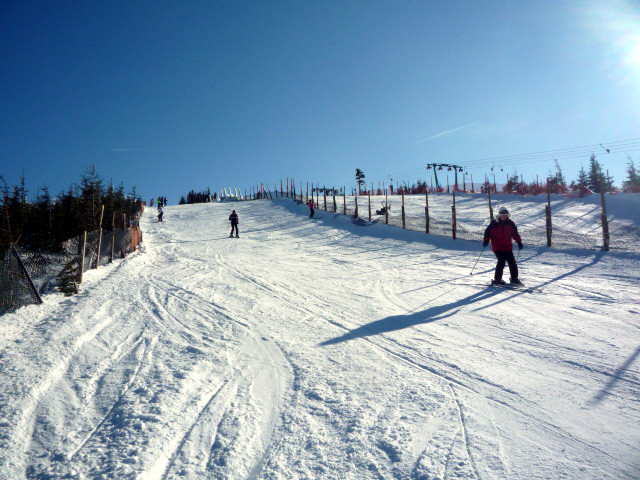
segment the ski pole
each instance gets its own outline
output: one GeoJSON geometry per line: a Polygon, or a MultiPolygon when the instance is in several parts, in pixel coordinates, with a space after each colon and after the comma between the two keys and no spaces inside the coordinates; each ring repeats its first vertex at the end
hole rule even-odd
{"type": "Polygon", "coordinates": [[[478,257],[471,271],[470,275],[472,275],[475,268],[478,262],[480,257],[484,251],[486,247],[483,246],[483,248],[478,257]]]}

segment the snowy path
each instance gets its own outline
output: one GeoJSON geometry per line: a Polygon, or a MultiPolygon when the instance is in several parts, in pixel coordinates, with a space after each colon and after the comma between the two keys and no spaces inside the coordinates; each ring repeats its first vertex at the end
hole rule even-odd
{"type": "Polygon", "coordinates": [[[283,479],[312,478],[485,479],[640,478],[640,257],[628,255],[524,249],[520,257],[523,278],[542,292],[526,293],[485,288],[495,263],[487,253],[481,258],[476,275],[468,276],[479,250],[477,246],[379,225],[358,228],[345,218],[323,212],[320,220],[305,219],[306,208],[284,200],[233,204],[240,217],[240,239],[226,238],[230,204],[211,204],[166,208],[164,223],[155,223],[152,215],[143,216],[144,248],[118,265],[90,272],[78,297],[48,296],[43,307],[27,307],[0,319],[0,478],[283,479]]]}

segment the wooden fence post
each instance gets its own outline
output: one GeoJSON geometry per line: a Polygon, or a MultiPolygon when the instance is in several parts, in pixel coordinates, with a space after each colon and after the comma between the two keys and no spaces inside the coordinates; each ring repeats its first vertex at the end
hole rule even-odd
{"type": "Polygon", "coordinates": [[[355,206],[355,210],[354,214],[355,218],[359,218],[358,205],[358,196],[357,191],[354,196],[355,206]]]}
{"type": "Polygon", "coordinates": [[[337,205],[335,193],[335,188],[333,187],[332,186],[333,204],[333,212],[334,214],[337,213],[337,205]]]}
{"type": "Polygon", "coordinates": [[[402,191],[402,228],[405,229],[406,229],[405,211],[404,192],[404,188],[402,191]]]}
{"type": "Polygon", "coordinates": [[[371,207],[371,192],[369,192],[368,197],[368,220],[370,221],[372,220],[371,207]]]}
{"type": "Polygon", "coordinates": [[[551,212],[550,195],[549,184],[547,181],[547,206],[545,207],[546,217],[546,224],[547,244],[548,248],[552,246],[552,221],[551,212]]]}
{"type": "Polygon", "coordinates": [[[388,197],[386,191],[385,194],[385,223],[388,224],[389,216],[388,211],[389,213],[388,201],[388,197]]]}
{"type": "Polygon", "coordinates": [[[102,226],[104,210],[104,205],[101,205],[101,208],[99,222],[98,234],[99,234],[97,251],[97,255],[96,260],[95,269],[97,269],[99,265],[101,248],[102,234],[102,226]]]}
{"type": "Polygon", "coordinates": [[[429,206],[428,201],[428,188],[426,192],[425,190],[425,209],[426,229],[426,234],[428,234],[430,230],[429,206]]]}
{"type": "Polygon", "coordinates": [[[310,202],[309,201],[309,183],[307,180],[306,185],[306,203],[310,202]]]}
{"type": "Polygon", "coordinates": [[[347,214],[346,201],[346,187],[343,187],[343,215],[345,215],[347,214]]]}
{"type": "Polygon", "coordinates": [[[323,186],[323,197],[324,207],[324,211],[327,211],[326,194],[326,186],[323,186]]]}
{"type": "Polygon", "coordinates": [[[493,209],[492,207],[490,195],[490,191],[488,189],[487,193],[488,197],[488,201],[490,217],[490,221],[493,221],[494,219],[493,209]]]}
{"type": "Polygon", "coordinates": [[[452,217],[452,237],[455,241],[456,237],[457,229],[456,214],[455,193],[455,188],[453,191],[452,217]]]}
{"type": "Polygon", "coordinates": [[[606,210],[604,190],[605,187],[604,182],[602,182],[600,196],[601,200],[602,212],[601,216],[603,235],[603,247],[604,251],[609,251],[610,238],[608,220],[606,210]]]}

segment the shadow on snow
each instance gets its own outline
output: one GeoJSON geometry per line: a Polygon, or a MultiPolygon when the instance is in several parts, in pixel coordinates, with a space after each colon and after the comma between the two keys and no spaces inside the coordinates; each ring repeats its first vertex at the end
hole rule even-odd
{"type": "Polygon", "coordinates": [[[429,308],[421,311],[402,315],[393,315],[367,324],[347,332],[344,335],[327,340],[318,345],[325,346],[339,343],[359,338],[382,334],[444,319],[452,316],[459,312],[462,308],[471,304],[482,301],[500,293],[498,289],[488,288],[481,291],[454,302],[429,308]]]}

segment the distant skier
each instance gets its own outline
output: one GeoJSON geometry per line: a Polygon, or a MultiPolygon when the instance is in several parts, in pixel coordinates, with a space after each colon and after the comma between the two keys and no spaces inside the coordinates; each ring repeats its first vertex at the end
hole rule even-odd
{"type": "Polygon", "coordinates": [[[158,206],[158,221],[161,222],[163,221],[163,209],[161,205],[159,203],[158,206]]]}
{"type": "Polygon", "coordinates": [[[235,231],[235,238],[239,238],[238,226],[239,222],[238,220],[238,216],[235,210],[234,209],[229,217],[229,220],[231,224],[232,230],[231,228],[230,238],[233,237],[234,229],[235,231]]]}
{"type": "Polygon", "coordinates": [[[483,247],[486,247],[491,241],[492,249],[498,260],[495,271],[494,278],[491,283],[494,284],[505,285],[506,283],[502,278],[505,263],[508,263],[511,277],[510,282],[517,285],[523,285],[518,276],[518,268],[513,254],[512,239],[516,242],[520,251],[523,247],[522,241],[515,224],[510,218],[510,214],[506,208],[502,207],[499,211],[499,216],[497,221],[493,219],[484,232],[483,247]]]}
{"type": "Polygon", "coordinates": [[[310,219],[314,217],[314,204],[312,200],[309,200],[307,204],[310,210],[310,215],[309,217],[310,219]]]}

